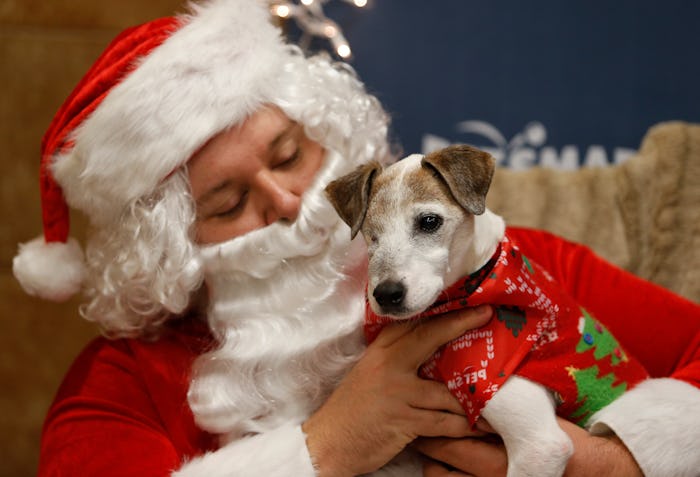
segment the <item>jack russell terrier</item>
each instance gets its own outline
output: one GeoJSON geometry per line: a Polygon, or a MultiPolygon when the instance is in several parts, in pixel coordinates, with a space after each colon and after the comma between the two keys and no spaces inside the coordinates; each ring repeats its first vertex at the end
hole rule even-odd
{"type": "Polygon", "coordinates": [[[461,403],[473,427],[481,415],[503,439],[508,456],[508,476],[561,476],[574,449],[571,440],[556,422],[556,413],[580,425],[625,391],[647,377],[646,371],[623,351],[613,336],[556,284],[549,273],[520,252],[517,245],[505,233],[504,219],[485,208],[485,201],[496,163],[489,154],[468,145],[454,145],[425,156],[414,154],[384,169],[377,163],[364,165],[327,186],[326,193],[344,222],[350,226],[352,238],[361,230],[369,249],[368,304],[365,334],[370,343],[385,325],[395,320],[422,318],[459,308],[490,304],[496,310],[490,323],[446,344],[420,368],[422,377],[443,381],[461,403]]]}

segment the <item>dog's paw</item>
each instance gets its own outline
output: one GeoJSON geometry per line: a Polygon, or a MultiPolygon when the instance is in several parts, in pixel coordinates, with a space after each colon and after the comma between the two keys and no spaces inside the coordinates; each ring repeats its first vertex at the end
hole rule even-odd
{"type": "Polygon", "coordinates": [[[530,442],[519,447],[517,454],[508,456],[509,463],[507,477],[561,477],[574,450],[573,443],[565,432],[560,433],[531,440],[530,442]]]}

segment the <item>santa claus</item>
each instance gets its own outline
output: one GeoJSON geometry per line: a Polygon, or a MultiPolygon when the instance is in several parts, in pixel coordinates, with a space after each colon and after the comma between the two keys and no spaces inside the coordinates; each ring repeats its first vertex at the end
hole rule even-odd
{"type": "MultiPolygon", "coordinates": [[[[82,289],[86,297],[81,315],[99,325],[105,336],[87,346],[67,375],[48,414],[43,432],[39,475],[89,475],[274,476],[354,475],[380,468],[418,435],[460,437],[474,435],[458,404],[443,385],[418,378],[415,370],[438,346],[489,319],[489,308],[458,314],[417,327],[394,327],[366,349],[361,329],[364,312],[364,244],[349,240],[349,231],[323,196],[323,188],[333,179],[370,160],[390,161],[387,115],[347,65],[334,63],[324,56],[310,57],[283,41],[264,4],[255,0],[210,0],[193,5],[187,14],[156,20],[124,31],[111,43],[60,108],[42,142],[41,177],[44,235],[21,246],[12,269],[27,293],[60,301],[82,289]],[[87,215],[91,226],[84,250],[68,233],[69,206],[87,215]]],[[[626,449],[610,440],[630,462],[637,467],[626,449]]],[[[527,235],[533,244],[544,235],[527,235]]]]}

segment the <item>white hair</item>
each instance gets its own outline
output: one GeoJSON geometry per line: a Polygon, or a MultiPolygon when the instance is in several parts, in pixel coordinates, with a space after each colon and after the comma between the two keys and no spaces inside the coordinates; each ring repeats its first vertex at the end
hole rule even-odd
{"type": "Polygon", "coordinates": [[[188,177],[185,170],[177,170],[150,195],[133,202],[117,221],[96,229],[86,244],[86,263],[89,275],[84,291],[89,301],[80,307],[81,314],[88,320],[96,322],[104,335],[111,338],[149,336],[157,332],[160,325],[171,316],[182,313],[187,307],[191,293],[201,287],[202,275],[196,247],[191,238],[195,215],[194,202],[189,191],[188,177]]]}

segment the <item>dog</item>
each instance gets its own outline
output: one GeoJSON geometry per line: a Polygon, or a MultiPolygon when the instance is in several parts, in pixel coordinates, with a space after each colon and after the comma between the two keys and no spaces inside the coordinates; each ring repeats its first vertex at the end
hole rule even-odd
{"type": "Polygon", "coordinates": [[[463,407],[473,426],[481,415],[502,438],[508,455],[508,476],[561,476],[574,449],[571,440],[556,422],[557,413],[582,425],[590,416],[626,390],[647,377],[646,371],[626,354],[609,332],[555,283],[548,272],[522,254],[506,233],[505,221],[485,206],[496,163],[488,153],[467,145],[454,145],[426,155],[413,154],[385,168],[375,163],[366,164],[327,185],[326,194],[354,238],[360,231],[367,244],[369,260],[367,298],[369,304],[365,333],[370,342],[384,325],[396,320],[422,318],[456,308],[486,303],[494,306],[495,316],[490,323],[442,347],[419,371],[423,377],[444,381],[463,407]]]}

